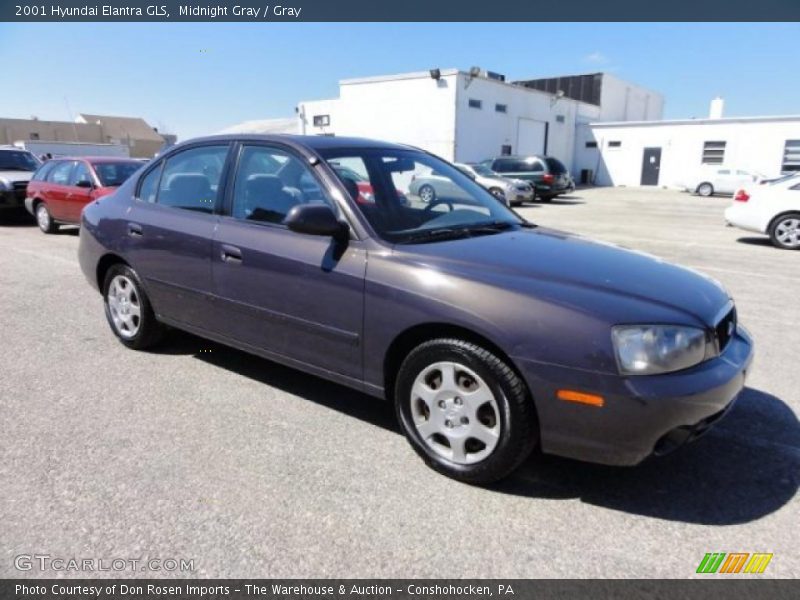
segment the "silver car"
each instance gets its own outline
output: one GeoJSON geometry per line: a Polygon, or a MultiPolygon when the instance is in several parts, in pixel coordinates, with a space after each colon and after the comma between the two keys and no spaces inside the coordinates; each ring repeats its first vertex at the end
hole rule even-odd
{"type": "Polygon", "coordinates": [[[473,163],[456,163],[455,166],[508,205],[513,206],[520,205],[524,202],[532,202],[534,198],[534,190],[530,184],[522,180],[503,177],[484,165],[473,163]]]}

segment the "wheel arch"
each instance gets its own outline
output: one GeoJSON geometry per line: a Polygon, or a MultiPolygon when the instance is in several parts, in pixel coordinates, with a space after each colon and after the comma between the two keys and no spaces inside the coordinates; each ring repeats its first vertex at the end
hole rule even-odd
{"type": "Polygon", "coordinates": [[[509,355],[490,339],[483,335],[469,328],[453,324],[438,322],[430,322],[412,326],[397,335],[389,346],[384,356],[383,367],[384,392],[388,400],[393,401],[394,390],[397,374],[403,361],[413,349],[423,343],[434,339],[445,338],[455,338],[476,344],[490,351],[507,364],[524,383],[529,397],[535,406],[531,391],[525,378],[509,355]]]}
{"type": "Polygon", "coordinates": [[[114,264],[121,264],[130,267],[130,264],[117,254],[112,253],[108,253],[103,255],[98,262],[96,269],[96,280],[98,289],[103,293],[103,284],[108,271],[114,264]]]}

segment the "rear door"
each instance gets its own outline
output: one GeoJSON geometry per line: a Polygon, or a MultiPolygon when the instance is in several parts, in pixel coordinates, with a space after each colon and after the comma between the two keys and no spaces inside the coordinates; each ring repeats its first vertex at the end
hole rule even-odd
{"type": "Polygon", "coordinates": [[[132,204],[127,223],[128,258],[143,279],[156,313],[172,321],[201,329],[216,330],[211,298],[211,251],[213,235],[218,222],[218,208],[224,185],[224,176],[230,144],[217,142],[190,146],[155,163],[140,179],[136,192],[137,201],[132,204]]]}

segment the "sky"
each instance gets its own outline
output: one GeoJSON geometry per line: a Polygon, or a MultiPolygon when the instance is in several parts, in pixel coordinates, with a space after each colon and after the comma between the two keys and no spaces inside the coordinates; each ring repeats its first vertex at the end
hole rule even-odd
{"type": "Polygon", "coordinates": [[[180,139],[212,133],[245,120],[292,116],[297,102],[337,97],[339,79],[442,68],[469,69],[472,65],[505,74],[510,80],[605,71],[665,94],[665,118],[707,117],[710,99],[719,95],[726,99],[725,116],[800,114],[800,78],[794,65],[800,34],[800,24],[496,23],[358,23],[217,23],[23,24],[0,23],[0,66],[5,86],[0,101],[0,117],[68,120],[79,112],[142,117],[161,131],[176,133],[180,139]]]}

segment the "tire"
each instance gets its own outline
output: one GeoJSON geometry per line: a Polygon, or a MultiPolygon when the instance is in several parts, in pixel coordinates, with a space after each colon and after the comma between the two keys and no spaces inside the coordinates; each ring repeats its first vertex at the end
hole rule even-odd
{"type": "Polygon", "coordinates": [[[800,213],[790,213],[779,216],[771,223],[768,232],[773,245],[779,248],[796,250],[800,249],[800,213]]]}
{"type": "Polygon", "coordinates": [[[420,187],[419,192],[419,196],[422,201],[429,204],[437,199],[437,195],[435,189],[430,184],[425,184],[420,187]]]}
{"type": "Polygon", "coordinates": [[[103,284],[103,294],[105,314],[112,331],[123,344],[129,348],[139,350],[154,346],[162,339],[165,328],[156,318],[137,273],[126,265],[120,263],[111,266],[106,274],[103,284]]]}
{"type": "Polygon", "coordinates": [[[714,189],[712,184],[708,182],[704,182],[699,184],[696,190],[697,194],[703,197],[711,197],[714,193],[714,189]]]}
{"type": "Polygon", "coordinates": [[[51,234],[55,233],[59,230],[59,226],[53,219],[46,204],[43,201],[39,201],[34,208],[34,212],[37,224],[42,232],[46,234],[51,234]]]}
{"type": "Polygon", "coordinates": [[[524,382],[510,366],[491,352],[473,343],[457,339],[437,339],[418,345],[404,360],[399,370],[395,387],[395,406],[399,423],[412,447],[432,469],[454,479],[471,484],[484,485],[503,479],[518,467],[529,455],[539,441],[538,425],[534,406],[524,382]]]}
{"type": "Polygon", "coordinates": [[[539,196],[538,198],[539,202],[546,203],[550,203],[555,196],[549,195],[545,195],[547,196],[539,196]]]}

